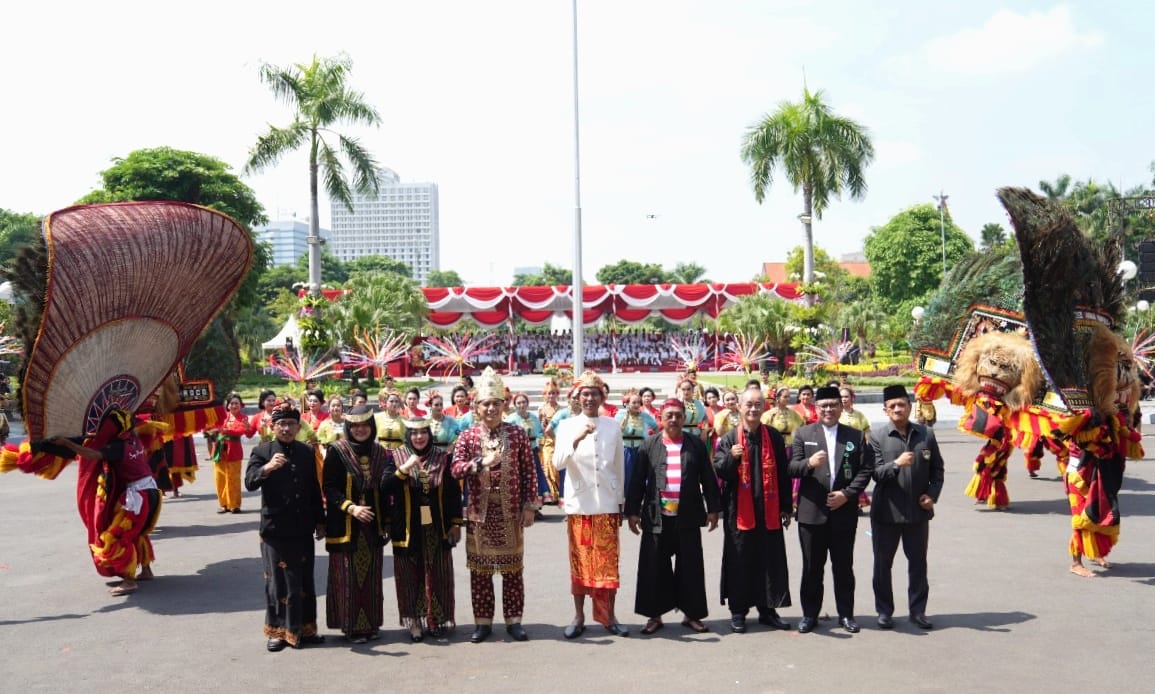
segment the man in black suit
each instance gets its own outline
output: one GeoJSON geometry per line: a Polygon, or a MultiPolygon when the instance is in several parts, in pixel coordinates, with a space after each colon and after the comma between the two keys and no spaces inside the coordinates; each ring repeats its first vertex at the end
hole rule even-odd
{"type": "Polygon", "coordinates": [[[873,584],[879,628],[893,629],[894,602],[890,570],[900,541],[908,561],[908,602],[911,621],[924,630],[934,627],[925,614],[929,590],[927,578],[927,555],[930,521],[944,481],[944,464],[933,430],[910,421],[911,402],[903,385],[892,385],[884,388],[884,406],[889,422],[874,427],[870,438],[877,463],[873,472],[875,484],[871,515],[874,562],[873,584]]]}
{"type": "Polygon", "coordinates": [[[264,630],[269,651],[277,652],[289,645],[295,648],[323,642],[323,637],[317,634],[317,611],[314,572],[315,552],[314,541],[325,537],[325,518],[320,486],[317,479],[313,447],[295,440],[300,426],[300,413],[287,403],[277,407],[271,416],[275,439],[258,445],[252,450],[245,477],[245,485],[251,491],[261,489],[261,519],[259,529],[266,587],[266,614],[264,630]]]}
{"type": "Polygon", "coordinates": [[[818,389],[814,398],[820,421],[800,428],[794,433],[790,475],[800,479],[797,516],[803,565],[800,593],[803,615],[797,630],[802,634],[815,629],[823,598],[824,569],[828,554],[833,572],[835,597],[840,625],[851,634],[860,630],[854,618],[854,593],[853,552],[858,520],[858,499],[869,483],[874,463],[874,454],[863,432],[838,423],[842,411],[838,387],[825,386],[818,389]]]}
{"type": "Polygon", "coordinates": [[[684,436],[685,408],[681,400],[671,399],[664,402],[660,411],[662,431],[641,443],[628,485],[625,508],[631,533],[642,535],[639,553],[635,612],[649,618],[641,634],[650,635],[663,627],[662,614],[677,608],[685,615],[682,625],[700,634],[709,630],[701,621],[708,613],[700,528],[708,523],[710,532],[716,529],[721,505],[719,487],[706,446],[698,436],[684,436]]]}

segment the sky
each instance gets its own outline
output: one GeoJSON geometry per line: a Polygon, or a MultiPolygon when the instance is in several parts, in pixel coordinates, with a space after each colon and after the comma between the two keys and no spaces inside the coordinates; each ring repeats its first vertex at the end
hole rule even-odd
{"type": "MultiPolygon", "coordinates": [[[[814,226],[815,244],[835,256],[861,251],[866,235],[899,212],[945,192],[954,222],[975,238],[988,221],[1010,226],[993,193],[1004,185],[1037,186],[1065,174],[1128,188],[1152,184],[1155,97],[1144,87],[1155,70],[1155,4],[1135,2],[971,1],[964,3],[762,0],[578,0],[577,32],[582,262],[586,282],[603,266],[627,259],[673,268],[679,262],[698,262],[712,281],[746,282],[801,243],[801,196],[779,174],[762,204],[757,204],[739,151],[744,132],[785,101],[799,101],[805,88],[822,91],[835,112],[865,125],[876,148],[864,200],[836,199],[814,226]]],[[[124,0],[105,3],[19,3],[7,10],[0,58],[9,68],[0,122],[6,141],[0,160],[0,208],[38,215],[61,209],[100,185],[100,171],[134,150],[162,145],[217,156],[240,174],[250,147],[269,124],[287,125],[292,115],[258,80],[262,63],[285,66],[344,53],[354,62],[349,84],[383,115],[380,129],[344,127],[405,181],[430,181],[439,185],[441,269],[457,271],[470,285],[509,284],[516,266],[573,265],[575,216],[574,29],[571,0],[244,2],[210,0],[184,5],[124,0]]],[[[307,163],[301,151],[263,173],[244,177],[271,219],[306,218],[309,208],[307,163]]],[[[328,198],[321,197],[321,225],[329,226],[328,198]]]]}

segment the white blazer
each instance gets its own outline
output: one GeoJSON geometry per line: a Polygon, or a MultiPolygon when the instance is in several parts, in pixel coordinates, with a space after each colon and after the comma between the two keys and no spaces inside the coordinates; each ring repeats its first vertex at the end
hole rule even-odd
{"type": "Polygon", "coordinates": [[[582,413],[562,420],[558,425],[555,438],[554,467],[566,471],[563,493],[565,514],[590,515],[619,513],[624,502],[626,481],[624,477],[624,448],[619,424],[612,418],[602,416],[596,417],[596,430],[581,441],[575,451],[572,444],[591,419],[582,413]]]}

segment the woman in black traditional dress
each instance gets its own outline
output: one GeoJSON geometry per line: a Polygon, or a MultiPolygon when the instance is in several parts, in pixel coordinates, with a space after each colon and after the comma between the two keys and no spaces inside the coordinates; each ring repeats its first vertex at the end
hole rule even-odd
{"type": "Polygon", "coordinates": [[[377,441],[373,413],[369,407],[362,405],[354,408],[344,416],[345,437],[328,445],[323,467],[324,491],[327,507],[326,548],[330,552],[326,612],[328,628],[339,628],[352,643],[362,643],[378,637],[383,618],[382,566],[384,545],[388,542],[388,500],[382,488],[387,473],[388,453],[377,441]]]}
{"type": "Polygon", "coordinates": [[[385,488],[393,497],[391,533],[393,542],[395,580],[401,624],[408,629],[412,642],[421,642],[427,629],[435,638],[442,638],[455,626],[454,577],[451,551],[460,539],[462,518],[460,486],[451,477],[449,457],[433,445],[428,419],[406,421],[405,445],[390,452],[391,458],[386,474],[385,488]]]}

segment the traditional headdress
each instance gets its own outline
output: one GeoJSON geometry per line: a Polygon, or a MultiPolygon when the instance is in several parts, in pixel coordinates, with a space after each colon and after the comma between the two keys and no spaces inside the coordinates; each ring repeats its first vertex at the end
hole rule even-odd
{"type": "Polygon", "coordinates": [[[505,385],[499,374],[491,366],[487,366],[476,383],[476,391],[474,399],[478,403],[490,400],[505,400],[506,396],[505,385]]]}
{"type": "Polygon", "coordinates": [[[605,384],[604,380],[592,370],[585,370],[575,381],[575,392],[585,388],[594,388],[600,391],[604,392],[605,384]]]}
{"type": "Polygon", "coordinates": [[[674,409],[685,410],[685,405],[682,401],[675,398],[668,398],[661,404],[660,411],[663,411],[667,409],[674,409]]]}
{"type": "Polygon", "coordinates": [[[430,429],[431,425],[429,418],[414,418],[412,419],[407,419],[403,420],[406,431],[413,430],[430,429]]]}
{"type": "Polygon", "coordinates": [[[358,405],[342,415],[345,422],[354,424],[361,423],[372,420],[374,414],[372,409],[367,405],[358,405]]]}

